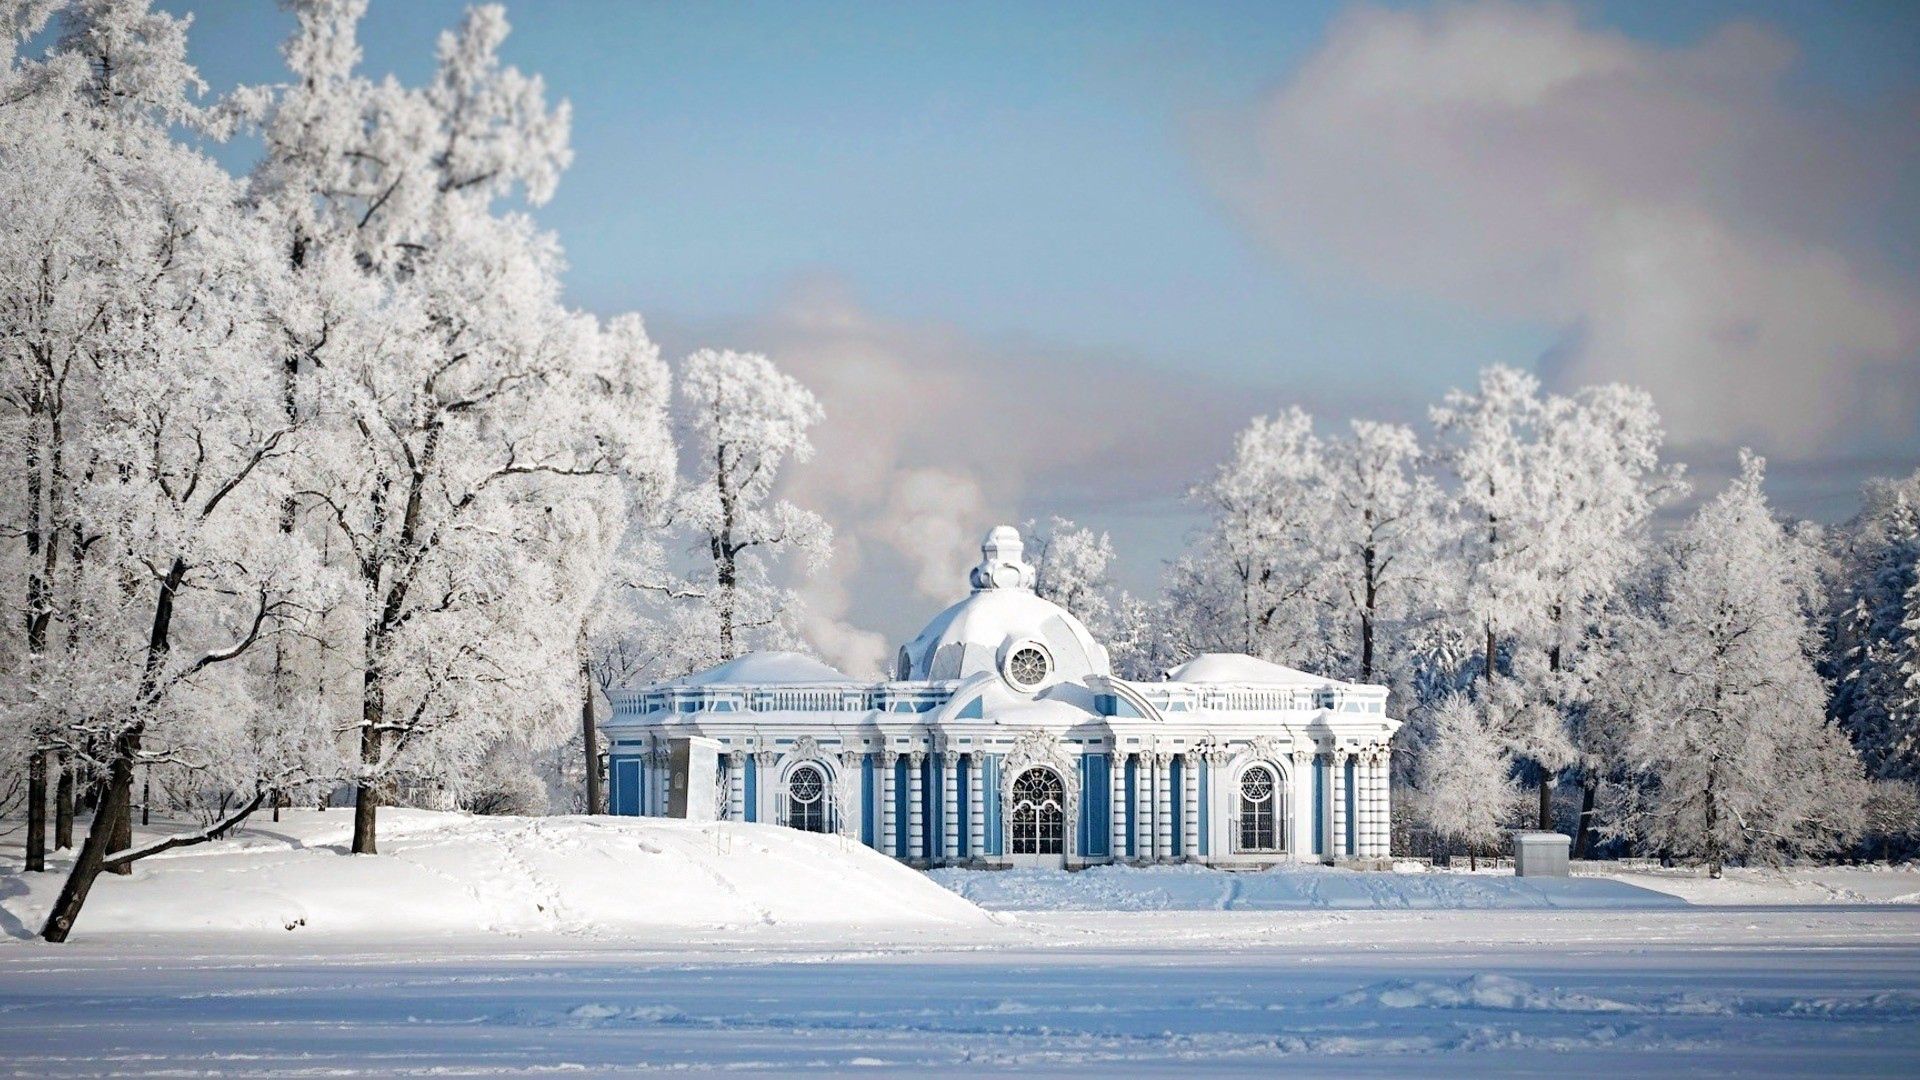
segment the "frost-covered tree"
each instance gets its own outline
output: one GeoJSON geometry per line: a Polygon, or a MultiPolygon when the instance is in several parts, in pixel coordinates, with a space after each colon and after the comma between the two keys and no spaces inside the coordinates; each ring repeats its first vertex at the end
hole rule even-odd
{"type": "Polygon", "coordinates": [[[1484,705],[1456,692],[1443,698],[1433,710],[1430,738],[1420,757],[1416,781],[1426,819],[1432,829],[1443,837],[1465,844],[1472,859],[1480,850],[1497,844],[1520,805],[1520,791],[1513,777],[1513,760],[1497,725],[1489,721],[1484,705]]]}
{"type": "Polygon", "coordinates": [[[1535,378],[1511,368],[1495,366],[1482,371],[1476,392],[1453,390],[1430,413],[1441,442],[1440,457],[1458,482],[1454,495],[1457,512],[1465,524],[1466,606],[1483,632],[1482,677],[1489,682],[1496,676],[1502,639],[1537,631],[1541,588],[1537,566],[1528,555],[1531,540],[1527,526],[1538,506],[1535,447],[1547,408],[1535,378]]]}
{"type": "Polygon", "coordinates": [[[1418,472],[1422,454],[1413,431],[1403,426],[1354,420],[1347,437],[1330,441],[1325,447],[1323,516],[1313,523],[1327,571],[1322,590],[1339,653],[1348,660],[1342,674],[1366,683],[1381,681],[1389,665],[1383,662],[1383,636],[1443,612],[1450,580],[1441,560],[1445,538],[1441,493],[1432,478],[1418,472]]]}
{"type": "Polygon", "coordinates": [[[1920,685],[1920,629],[1914,624],[1920,609],[1920,476],[1918,472],[1900,480],[1874,479],[1864,487],[1862,510],[1852,519],[1834,530],[1825,670],[1835,686],[1830,712],[1856,743],[1871,775],[1920,781],[1920,685]]]}
{"type": "Polygon", "coordinates": [[[772,576],[773,565],[791,555],[808,568],[827,558],[831,542],[831,528],[817,515],[774,494],[784,463],[807,460],[813,451],[806,432],[823,414],[812,393],[762,355],[705,349],[687,358],[680,385],[690,457],[694,464],[678,500],[676,521],[688,533],[701,567],[686,581],[648,586],[671,603],[672,620],[681,624],[693,646],[707,652],[693,666],[728,660],[752,649],[792,642],[798,599],[772,576]]]}
{"type": "Polygon", "coordinates": [[[185,60],[184,21],[149,10],[146,0],[85,0],[65,10],[51,58],[29,70],[10,62],[7,85],[26,89],[0,111],[9,185],[0,200],[27,208],[0,248],[0,299],[8,402],[24,405],[9,435],[48,436],[47,451],[19,477],[43,572],[30,631],[41,648],[8,715],[53,741],[76,772],[101,792],[85,839],[42,934],[63,941],[100,871],[123,868],[161,846],[132,847],[131,812],[134,773],[159,766],[239,790],[239,807],[213,829],[171,838],[164,847],[201,840],[255,809],[274,787],[328,767],[309,754],[310,714],[262,709],[251,663],[258,645],[295,624],[320,593],[309,550],[271,528],[293,431],[264,381],[271,334],[265,313],[284,297],[259,233],[240,208],[237,187],[211,160],[172,138],[173,126],[209,118],[190,101],[200,84],[185,60]]]}
{"type": "Polygon", "coordinates": [[[1272,417],[1257,419],[1237,437],[1233,455],[1212,478],[1189,493],[1211,516],[1206,530],[1170,570],[1168,591],[1188,652],[1234,651],[1300,665],[1317,663],[1325,655],[1324,610],[1320,599],[1326,572],[1315,526],[1324,517],[1325,469],[1322,447],[1307,413],[1295,408],[1272,417]]]}
{"type": "Polygon", "coordinates": [[[499,209],[509,195],[543,203],[568,160],[566,106],[548,107],[542,83],[499,62],[507,25],[498,7],[478,7],[439,41],[437,72],[424,88],[356,76],[358,0],[313,0],[295,6],[299,26],[286,51],[294,82],[242,96],[242,112],[259,123],[268,150],[250,189],[301,289],[278,371],[291,415],[310,409],[327,438],[306,463],[295,503],[300,519],[321,533],[353,585],[348,601],[327,614],[332,661],[357,673],[358,692],[341,720],[359,744],[354,851],[376,851],[376,808],[385,797],[455,798],[491,746],[513,738],[535,745],[564,739],[580,709],[580,632],[621,532],[619,475],[633,443],[621,427],[614,329],[566,310],[559,301],[557,246],[522,216],[499,209]]]}
{"type": "Polygon", "coordinates": [[[1113,613],[1104,637],[1109,650],[1112,671],[1121,678],[1137,680],[1159,680],[1184,658],[1178,648],[1172,608],[1164,598],[1143,598],[1122,589],[1113,606],[1113,613]]]}
{"type": "Polygon", "coordinates": [[[1027,553],[1036,573],[1035,593],[1063,607],[1089,626],[1104,629],[1113,616],[1112,586],[1109,574],[1114,555],[1110,535],[1075,525],[1072,521],[1056,516],[1043,529],[1033,520],[1023,526],[1029,538],[1027,553]]]}
{"type": "Polygon", "coordinates": [[[1681,489],[1678,470],[1660,465],[1661,427],[1649,395],[1623,386],[1588,387],[1569,395],[1543,394],[1534,377],[1502,366],[1484,370],[1477,392],[1453,391],[1432,413],[1446,460],[1457,481],[1456,508],[1465,539],[1466,607],[1485,632],[1480,675],[1488,684],[1503,673],[1499,658],[1509,658],[1503,674],[1522,677],[1522,688],[1539,706],[1508,712],[1531,722],[1508,733],[1518,753],[1538,779],[1540,828],[1552,828],[1551,788],[1556,773],[1579,762],[1573,731],[1578,715],[1572,667],[1599,626],[1600,614],[1642,554],[1649,523],[1659,505],[1681,489]]]}
{"type": "Polygon", "coordinates": [[[1619,662],[1634,708],[1623,751],[1634,776],[1620,791],[1618,814],[1602,828],[1676,857],[1700,860],[1717,876],[1726,861],[1828,851],[1859,833],[1865,792],[1858,757],[1825,715],[1826,689],[1814,665],[1817,641],[1812,620],[1821,598],[1816,542],[1776,520],[1762,491],[1763,461],[1747,454],[1739,478],[1701,509],[1671,541],[1649,613],[1634,620],[1621,634],[1619,662]]]}

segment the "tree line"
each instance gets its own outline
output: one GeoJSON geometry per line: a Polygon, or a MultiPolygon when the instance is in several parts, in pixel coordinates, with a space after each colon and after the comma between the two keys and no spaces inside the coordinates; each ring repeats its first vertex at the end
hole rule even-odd
{"type": "Polygon", "coordinates": [[[0,587],[11,616],[1,642],[5,808],[24,811],[26,870],[44,870],[49,848],[79,847],[43,935],[63,941],[96,879],[157,851],[219,836],[254,811],[351,795],[354,853],[376,854],[381,804],[546,811],[533,763],[574,743],[567,780],[593,775],[595,688],[637,662],[696,665],[792,630],[791,607],[768,569],[783,553],[824,558],[829,534],[820,519],[773,496],[781,464],[806,455],[818,403],[762,356],[702,349],[670,372],[637,315],[599,320],[562,302],[560,246],[524,212],[548,199],[569,160],[567,105],[549,103],[542,82],[499,61],[507,24],[499,7],[478,6],[438,39],[433,77],[417,88],[360,73],[356,31],[366,0],[297,0],[283,81],[207,102],[186,52],[187,23],[138,0],[28,0],[0,6],[0,519],[6,540],[0,587]],[[132,818],[155,802],[203,825],[136,848],[132,818]],[[206,147],[235,134],[259,140],[259,160],[242,176],[221,169],[206,147]],[[653,629],[667,611],[677,633],[653,629]]]}
{"type": "Polygon", "coordinates": [[[1650,396],[1627,386],[1601,386],[1554,394],[1525,372],[1494,366],[1432,407],[1426,439],[1409,426],[1360,420],[1329,438],[1298,408],[1256,420],[1237,437],[1231,457],[1190,493],[1208,521],[1168,570],[1159,596],[1116,595],[1107,578],[1113,551],[1108,538],[1057,520],[1039,538],[1041,590],[1099,626],[1122,674],[1149,678],[1199,651],[1238,651],[1350,680],[1388,685],[1406,725],[1396,738],[1396,850],[1490,847],[1516,826],[1567,831],[1579,857],[1631,853],[1700,862],[1717,874],[1727,862],[1910,851],[1920,825],[1920,475],[1868,483],[1861,513],[1833,529],[1783,518],[1766,501],[1763,460],[1743,452],[1738,477],[1677,524],[1660,516],[1690,492],[1681,469],[1662,460],[1664,433],[1650,396]]]}

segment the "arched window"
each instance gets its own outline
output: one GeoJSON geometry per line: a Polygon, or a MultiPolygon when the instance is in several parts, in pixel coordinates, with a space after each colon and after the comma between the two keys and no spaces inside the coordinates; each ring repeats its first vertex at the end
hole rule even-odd
{"type": "Polygon", "coordinates": [[[1012,855],[1060,855],[1064,853],[1064,786],[1059,776],[1050,769],[1032,768],[1020,774],[1014,782],[1012,790],[1012,855]]]}
{"type": "Polygon", "coordinates": [[[1243,851],[1262,852],[1279,850],[1276,822],[1279,795],[1274,773],[1265,765],[1254,765],[1241,774],[1239,789],[1239,849],[1243,851]]]}
{"type": "Polygon", "coordinates": [[[795,768],[788,776],[788,823],[791,827],[805,831],[820,833],[828,832],[827,815],[826,782],[819,768],[810,764],[804,764],[795,768]]]}

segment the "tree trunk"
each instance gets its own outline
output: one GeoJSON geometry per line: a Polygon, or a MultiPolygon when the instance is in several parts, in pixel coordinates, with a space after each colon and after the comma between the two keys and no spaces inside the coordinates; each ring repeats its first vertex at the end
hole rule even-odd
{"type": "Polygon", "coordinates": [[[1593,825],[1597,792],[1597,778],[1590,776],[1583,778],[1581,807],[1576,829],[1575,858],[1587,859],[1592,857],[1594,832],[1593,825]]]}
{"type": "Polygon", "coordinates": [[[1538,826],[1541,831],[1554,831],[1555,823],[1552,805],[1552,797],[1553,785],[1551,777],[1544,770],[1539,787],[1539,805],[1538,826]]]}
{"type": "Polygon", "coordinates": [[[352,854],[377,855],[376,830],[376,814],[378,799],[374,784],[363,781],[357,788],[356,795],[352,854]]]}
{"type": "Polygon", "coordinates": [[[73,847],[73,830],[75,810],[75,780],[72,761],[66,753],[62,752],[57,757],[59,771],[56,788],[55,807],[54,842],[56,849],[65,850],[73,847]]]}
{"type": "Polygon", "coordinates": [[[28,872],[43,872],[46,868],[47,818],[46,811],[48,799],[47,753],[35,747],[30,753],[28,763],[27,827],[24,870],[28,872]]]}
{"type": "MultiPolygon", "coordinates": [[[[1364,597],[1361,621],[1361,658],[1360,683],[1371,683],[1374,664],[1374,624],[1377,607],[1377,555],[1374,545],[1370,541],[1362,550],[1363,563],[1364,597]]],[[[1365,512],[1365,521],[1370,529],[1372,524],[1373,513],[1370,507],[1365,512]]]]}
{"type": "Polygon", "coordinates": [[[377,675],[370,666],[366,674],[368,684],[363,701],[363,721],[360,750],[362,773],[356,789],[352,854],[377,855],[376,818],[379,799],[378,784],[371,771],[378,765],[380,756],[380,737],[378,726],[383,718],[383,702],[376,684],[377,675]]]}
{"type": "Polygon", "coordinates": [[[119,831],[119,819],[128,816],[132,776],[132,754],[116,752],[110,768],[105,792],[74,865],[42,929],[42,938],[51,943],[64,943],[101,869],[111,836],[119,831]]]}
{"type": "Polygon", "coordinates": [[[581,714],[584,753],[586,814],[593,815],[601,813],[601,779],[599,774],[598,746],[593,697],[594,690],[589,661],[583,648],[580,670],[582,691],[581,714]]]}

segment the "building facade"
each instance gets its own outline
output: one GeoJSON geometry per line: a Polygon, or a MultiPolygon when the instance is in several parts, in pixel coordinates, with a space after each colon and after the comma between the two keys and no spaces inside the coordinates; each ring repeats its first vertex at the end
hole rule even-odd
{"type": "Polygon", "coordinates": [[[1385,688],[1340,682],[1242,655],[1202,654],[1152,683],[1118,679],[1109,670],[1107,652],[1072,614],[1036,595],[1017,531],[1003,525],[989,533],[967,597],[940,614],[898,654],[892,681],[862,682],[797,653],[754,653],[678,680],[612,694],[609,808],[617,815],[667,814],[670,740],[694,736],[718,747],[713,816],[840,834],[915,865],[1050,866],[1187,861],[1224,866],[1379,859],[1389,854],[1389,739],[1400,724],[1387,716],[1385,688]]]}

